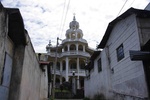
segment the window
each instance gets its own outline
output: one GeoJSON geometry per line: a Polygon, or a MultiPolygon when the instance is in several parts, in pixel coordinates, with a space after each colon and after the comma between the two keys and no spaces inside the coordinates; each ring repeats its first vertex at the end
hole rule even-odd
{"type": "Polygon", "coordinates": [[[102,71],[101,59],[101,57],[98,61],[98,72],[102,71]]]}
{"type": "Polygon", "coordinates": [[[124,54],[123,45],[122,43],[116,50],[117,54],[117,60],[119,61],[124,58],[124,54]]]}

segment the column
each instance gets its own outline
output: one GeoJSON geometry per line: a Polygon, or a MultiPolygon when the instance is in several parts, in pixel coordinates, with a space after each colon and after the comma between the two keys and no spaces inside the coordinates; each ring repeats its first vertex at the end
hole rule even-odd
{"type": "Polygon", "coordinates": [[[68,44],[67,47],[68,47],[68,51],[70,51],[70,44],[68,44]]]}
{"type": "Polygon", "coordinates": [[[66,80],[68,83],[68,57],[66,57],[66,80]]]}
{"type": "Polygon", "coordinates": [[[64,52],[64,48],[62,48],[62,52],[64,52]]]}
{"type": "Polygon", "coordinates": [[[77,74],[78,72],[77,81],[77,89],[80,89],[80,85],[79,78],[79,69],[80,71],[79,66],[79,58],[77,56],[77,74]]]}
{"type": "Polygon", "coordinates": [[[60,61],[60,84],[62,84],[62,61],[60,61]]]}
{"type": "Polygon", "coordinates": [[[76,51],[78,51],[78,42],[76,45],[76,51]]]}
{"type": "Polygon", "coordinates": [[[83,52],[85,52],[85,45],[83,45],[83,52]]]}

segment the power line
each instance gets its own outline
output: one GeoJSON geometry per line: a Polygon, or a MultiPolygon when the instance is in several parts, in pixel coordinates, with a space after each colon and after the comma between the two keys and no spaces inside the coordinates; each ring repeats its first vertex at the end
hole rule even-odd
{"type": "Polygon", "coordinates": [[[126,0],[124,4],[120,10],[117,16],[118,16],[124,7],[128,0],[126,0]]]}
{"type": "Polygon", "coordinates": [[[70,3],[70,0],[69,0],[66,11],[65,17],[62,28],[62,31],[60,35],[60,37],[63,32],[64,27],[66,20],[67,15],[70,3]]]}
{"type": "Polygon", "coordinates": [[[63,21],[65,8],[66,0],[65,0],[63,10],[62,14],[61,21],[59,29],[59,36],[61,32],[62,23],[63,21]]]}
{"type": "Polygon", "coordinates": [[[135,0],[133,0],[131,4],[130,3],[130,7],[131,7],[135,0]]]}

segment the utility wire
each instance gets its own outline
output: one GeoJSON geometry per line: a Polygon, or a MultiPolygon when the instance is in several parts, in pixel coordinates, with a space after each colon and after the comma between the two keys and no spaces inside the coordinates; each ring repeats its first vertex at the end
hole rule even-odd
{"type": "Polygon", "coordinates": [[[68,11],[70,3],[70,0],[69,0],[66,11],[65,17],[62,28],[62,31],[60,35],[62,35],[65,24],[68,11]]]}
{"type": "Polygon", "coordinates": [[[133,0],[129,7],[131,7],[135,0],[133,0]]]}
{"type": "Polygon", "coordinates": [[[65,0],[63,10],[62,14],[61,21],[59,29],[59,36],[61,33],[61,29],[64,16],[65,7],[66,3],[66,0],[65,0]]]}
{"type": "Polygon", "coordinates": [[[118,16],[124,7],[128,0],[126,0],[124,4],[120,10],[117,16],[118,16]]]}

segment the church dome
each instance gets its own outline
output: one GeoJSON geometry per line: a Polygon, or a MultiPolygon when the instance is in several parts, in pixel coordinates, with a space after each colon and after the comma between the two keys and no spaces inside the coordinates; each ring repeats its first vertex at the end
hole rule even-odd
{"type": "Polygon", "coordinates": [[[71,21],[69,25],[70,29],[71,29],[75,30],[79,28],[79,24],[76,20],[75,15],[72,22],[71,21]]]}
{"type": "Polygon", "coordinates": [[[74,15],[73,20],[74,21],[70,22],[69,26],[70,30],[69,28],[66,32],[66,38],[69,39],[79,39],[83,37],[83,34],[81,29],[79,29],[79,24],[76,20],[75,16],[74,15]]]}

